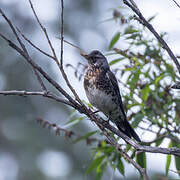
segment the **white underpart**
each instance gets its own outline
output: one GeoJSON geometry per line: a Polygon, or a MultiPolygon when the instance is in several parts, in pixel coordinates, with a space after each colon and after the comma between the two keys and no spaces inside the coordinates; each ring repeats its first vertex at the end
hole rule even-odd
{"type": "Polygon", "coordinates": [[[87,90],[86,94],[90,103],[94,106],[99,110],[103,112],[104,114],[108,116],[110,112],[114,110],[116,107],[115,103],[112,101],[112,97],[111,95],[107,95],[107,94],[97,89],[96,88],[92,90],[91,88],[88,88],[88,92],[87,90]]]}

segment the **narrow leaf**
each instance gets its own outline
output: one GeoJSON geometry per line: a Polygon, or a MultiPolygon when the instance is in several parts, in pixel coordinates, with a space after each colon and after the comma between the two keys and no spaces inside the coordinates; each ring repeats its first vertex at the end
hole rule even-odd
{"type": "Polygon", "coordinates": [[[146,168],[146,156],[145,152],[144,152],[137,154],[136,158],[136,162],[143,168],[146,168]]]}
{"type": "Polygon", "coordinates": [[[175,161],[176,169],[180,177],[180,157],[175,156],[175,161]]]}
{"type": "Polygon", "coordinates": [[[103,175],[105,170],[106,170],[107,166],[107,161],[104,162],[104,163],[99,166],[101,167],[97,169],[101,169],[96,173],[96,180],[101,180],[101,179],[103,175]]]}
{"type": "Polygon", "coordinates": [[[121,159],[120,160],[119,158],[117,167],[120,173],[124,176],[124,165],[121,159]]]}
{"type": "Polygon", "coordinates": [[[131,26],[128,26],[125,31],[124,34],[131,34],[139,31],[135,29],[131,26]]]}
{"type": "Polygon", "coordinates": [[[131,79],[130,86],[132,88],[134,88],[135,84],[138,82],[141,71],[139,70],[138,70],[133,74],[133,78],[131,79]]]}
{"type": "Polygon", "coordinates": [[[138,126],[138,125],[142,120],[144,116],[143,114],[139,113],[135,115],[133,123],[132,122],[132,127],[135,128],[138,126]]]}
{"type": "Polygon", "coordinates": [[[171,161],[171,155],[167,155],[166,164],[166,177],[168,174],[171,161]]]}
{"type": "Polygon", "coordinates": [[[157,86],[158,85],[160,80],[164,78],[165,74],[166,73],[163,73],[155,79],[155,85],[157,86]]]}
{"type": "Polygon", "coordinates": [[[109,63],[110,66],[117,63],[122,60],[126,58],[123,57],[121,58],[120,58],[113,60],[109,63]]]}
{"type": "Polygon", "coordinates": [[[111,41],[109,46],[109,50],[111,50],[117,41],[119,40],[120,36],[120,32],[119,32],[115,34],[111,41]]]}
{"type": "Polygon", "coordinates": [[[142,89],[142,98],[145,102],[147,100],[150,90],[149,85],[146,85],[144,89],[142,89]]]}
{"type": "Polygon", "coordinates": [[[100,165],[105,157],[104,155],[99,157],[98,157],[94,159],[92,163],[90,165],[86,172],[86,174],[90,174],[88,173],[92,172],[93,168],[94,169],[99,165],[100,165]]]}
{"type": "MultiPolygon", "coordinates": [[[[171,155],[167,155],[166,166],[166,175],[167,177],[168,173],[171,161],[171,155]]],[[[168,147],[171,148],[172,146],[172,142],[171,140],[168,147]]]]}
{"type": "MultiPolygon", "coordinates": [[[[175,157],[175,161],[176,169],[180,177],[180,157],[176,156],[173,157],[175,157]]],[[[180,148],[180,144],[175,143],[177,142],[172,141],[172,146],[175,147],[180,148]]]]}
{"type": "Polygon", "coordinates": [[[82,140],[86,139],[91,136],[95,134],[96,132],[97,134],[97,131],[94,131],[90,132],[86,134],[85,135],[78,138],[73,142],[76,143],[82,140]]]}

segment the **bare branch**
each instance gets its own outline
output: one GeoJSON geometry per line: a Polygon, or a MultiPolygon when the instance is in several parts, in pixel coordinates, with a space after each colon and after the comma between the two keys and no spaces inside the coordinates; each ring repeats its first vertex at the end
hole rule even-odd
{"type": "Polygon", "coordinates": [[[29,0],[30,5],[34,15],[39,25],[44,33],[49,45],[54,57],[53,60],[54,58],[57,59],[57,57],[54,49],[50,40],[47,32],[46,29],[41,23],[35,11],[32,3],[31,0],[29,0]]]}
{"type": "MultiPolygon", "coordinates": [[[[65,136],[65,137],[72,138],[72,135],[75,139],[75,142],[79,140],[83,140],[83,139],[85,140],[87,145],[89,145],[94,142],[97,142],[99,146],[101,145],[102,141],[105,141],[103,140],[101,140],[96,138],[88,137],[90,136],[84,137],[84,135],[80,135],[80,134],[76,132],[71,130],[67,130],[67,129],[61,127],[55,123],[52,123],[48,121],[41,118],[37,118],[37,122],[43,126],[44,127],[48,127],[46,128],[55,130],[56,135],[60,135],[61,132],[64,132],[65,136]]],[[[107,144],[109,144],[109,142],[105,140],[107,144]]]]}
{"type": "MultiPolygon", "coordinates": [[[[69,88],[75,97],[75,98],[79,103],[80,104],[82,105],[80,106],[84,106],[84,105],[78,95],[74,89],[71,85],[65,72],[63,68],[64,67],[60,65],[54,49],[50,40],[47,32],[43,25],[41,23],[35,11],[32,3],[31,0],[29,0],[30,5],[36,19],[41,28],[45,35],[47,40],[53,54],[54,58],[54,59],[59,68],[66,83],[69,88]]],[[[61,58],[64,58],[62,57],[63,55],[63,51],[62,53],[63,48],[63,44],[60,45],[62,45],[61,50],[61,58]]],[[[64,59],[61,59],[61,63],[63,60],[64,59]]],[[[63,28],[62,26],[61,28],[63,28]]],[[[63,8],[63,5],[62,6],[63,8]]],[[[63,24],[62,25],[63,27],[63,24]]],[[[62,44],[62,41],[61,42],[62,44]]]]}
{"type": "MultiPolygon", "coordinates": [[[[96,117],[97,120],[95,121],[100,124],[101,124],[106,128],[123,139],[124,140],[129,144],[133,146],[137,151],[144,152],[159,153],[166,154],[170,154],[175,155],[180,157],[180,149],[175,147],[169,148],[154,147],[148,146],[144,146],[137,143],[133,140],[126,136],[126,135],[119,131],[115,128],[102,119],[98,117],[96,117]]],[[[93,117],[92,116],[91,114],[91,117],[92,118],[95,118],[93,117]]]]}
{"type": "Polygon", "coordinates": [[[19,48],[16,44],[11,41],[6,37],[0,33],[0,36],[9,43],[9,46],[16,50],[18,53],[26,59],[28,63],[40,73],[44,76],[44,78],[48,80],[48,82],[52,85],[61,93],[76,107],[77,110],[78,108],[79,107],[80,107],[78,103],[71,98],[71,96],[63,89],[62,88],[59,84],[50,77],[41,67],[37,64],[28,56],[24,53],[24,51],[19,48]]]}
{"type": "Polygon", "coordinates": [[[60,62],[62,68],[63,66],[63,47],[64,33],[64,2],[65,1],[61,0],[61,57],[60,62]]]}
{"type": "Polygon", "coordinates": [[[177,6],[178,7],[180,8],[180,5],[174,0],[173,1],[177,6]]]}
{"type": "Polygon", "coordinates": [[[121,149],[121,148],[114,138],[104,129],[100,126],[99,125],[100,129],[104,132],[103,133],[106,137],[111,145],[115,147],[127,161],[129,161],[139,172],[143,177],[144,180],[149,180],[149,179],[146,173],[146,170],[143,168],[132,159],[125,151],[121,149]]]}
{"type": "MultiPolygon", "coordinates": [[[[151,31],[161,44],[162,46],[167,52],[174,62],[180,74],[180,65],[176,57],[172,51],[167,44],[157,32],[154,28],[144,17],[138,8],[134,7],[133,3],[132,5],[128,0],[123,0],[124,4],[125,4],[132,9],[134,13],[139,17],[137,18],[136,19],[140,18],[139,19],[141,20],[139,22],[143,24],[145,26],[151,31]]],[[[132,3],[133,0],[131,0],[132,3]]]]}
{"type": "Polygon", "coordinates": [[[37,92],[26,91],[22,90],[24,91],[11,90],[9,91],[0,91],[0,94],[3,95],[7,96],[10,95],[14,95],[26,97],[27,96],[41,96],[56,100],[58,102],[64,103],[64,104],[74,107],[70,102],[62,98],[57,96],[54,94],[50,92],[41,92],[35,91],[37,92]]]}
{"type": "Polygon", "coordinates": [[[26,54],[27,55],[28,54],[26,49],[24,45],[18,35],[13,25],[10,20],[9,20],[5,14],[0,7],[0,13],[4,18],[10,27],[10,28],[15,36],[16,38],[23,50],[26,54]]]}
{"type": "Polygon", "coordinates": [[[64,39],[63,40],[64,42],[79,50],[80,53],[84,51],[81,49],[81,48],[76,45],[75,45],[72,43],[64,39]]]}
{"type": "Polygon", "coordinates": [[[50,58],[54,59],[55,61],[54,57],[42,50],[33,43],[31,43],[33,42],[29,40],[20,30],[20,29],[17,28],[18,31],[25,40],[33,47],[43,54],[50,58]]]}
{"type": "Polygon", "coordinates": [[[47,92],[47,89],[40,76],[37,71],[33,68],[35,74],[39,82],[41,87],[44,92],[47,92]]]}
{"type": "MultiPolygon", "coordinates": [[[[16,38],[18,41],[26,56],[29,57],[28,51],[27,50],[25,46],[19,37],[16,31],[16,30],[11,22],[7,17],[3,11],[2,10],[1,8],[0,11],[0,12],[4,18],[7,22],[16,38]]],[[[36,73],[36,69],[33,68],[34,71],[38,81],[39,81],[40,84],[43,90],[46,90],[45,85],[44,85],[42,80],[41,79],[41,78],[37,72],[36,73]]],[[[8,39],[4,37],[2,37],[5,39],[8,39]]]]}

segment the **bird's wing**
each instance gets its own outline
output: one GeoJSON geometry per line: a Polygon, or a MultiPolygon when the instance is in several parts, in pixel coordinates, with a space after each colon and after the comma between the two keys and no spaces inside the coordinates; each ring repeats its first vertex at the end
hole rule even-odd
{"type": "Polygon", "coordinates": [[[120,107],[121,110],[124,116],[124,120],[126,120],[126,116],[123,105],[121,97],[119,88],[117,80],[114,74],[109,70],[107,72],[107,76],[112,85],[114,90],[115,90],[116,95],[118,98],[119,103],[120,107]]]}

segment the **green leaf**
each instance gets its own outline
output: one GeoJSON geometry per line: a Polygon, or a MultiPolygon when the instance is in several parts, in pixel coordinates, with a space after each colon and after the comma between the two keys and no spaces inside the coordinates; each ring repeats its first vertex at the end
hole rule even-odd
{"type": "Polygon", "coordinates": [[[66,124],[66,125],[71,126],[73,126],[77,124],[85,118],[87,117],[85,116],[81,117],[80,117],[73,119],[75,118],[70,119],[66,124]]]}
{"type": "Polygon", "coordinates": [[[166,175],[167,177],[168,173],[171,161],[171,155],[167,155],[166,164],[166,175]]]}
{"type": "Polygon", "coordinates": [[[142,120],[144,116],[142,113],[139,113],[135,115],[134,120],[132,123],[132,127],[134,128],[138,126],[138,125],[142,120]]]}
{"type": "Polygon", "coordinates": [[[98,132],[97,130],[95,131],[93,131],[86,134],[85,135],[78,138],[73,142],[76,143],[82,140],[86,139],[91,136],[98,132]]]}
{"type": "Polygon", "coordinates": [[[136,32],[140,32],[139,31],[135,29],[131,26],[128,26],[125,30],[124,34],[131,34],[136,32]]]}
{"type": "Polygon", "coordinates": [[[175,161],[176,169],[180,177],[180,157],[174,156],[175,157],[175,161]]]}
{"type": "MultiPolygon", "coordinates": [[[[169,169],[171,162],[171,155],[169,154],[167,155],[166,164],[166,177],[168,175],[169,169]]],[[[172,146],[172,142],[171,140],[168,147],[171,148],[172,146]]]]}
{"type": "Polygon", "coordinates": [[[149,22],[150,22],[157,16],[155,15],[152,16],[146,20],[149,22]]]}
{"type": "Polygon", "coordinates": [[[164,138],[160,138],[162,139],[158,139],[155,143],[157,147],[158,146],[163,142],[164,138]]]}
{"type": "Polygon", "coordinates": [[[117,63],[122,60],[126,58],[123,57],[121,58],[120,58],[113,60],[109,63],[110,66],[117,63]]]}
{"type": "Polygon", "coordinates": [[[164,71],[162,74],[155,79],[155,85],[157,86],[158,85],[160,80],[164,78],[165,74],[164,71]]]}
{"type": "Polygon", "coordinates": [[[121,159],[120,160],[119,158],[117,167],[120,173],[124,176],[124,165],[121,159]]]}
{"type": "MultiPolygon", "coordinates": [[[[180,177],[180,157],[176,156],[174,156],[175,160],[176,169],[180,177]]],[[[177,142],[172,141],[172,146],[175,147],[180,148],[180,144],[175,143],[177,142]]]]}
{"type": "Polygon", "coordinates": [[[144,152],[137,154],[136,158],[136,162],[143,168],[146,168],[146,156],[145,152],[144,152]]]}
{"type": "MultiPolygon", "coordinates": [[[[171,155],[167,155],[166,166],[166,175],[167,177],[168,173],[171,161],[171,155]]],[[[172,146],[172,142],[171,140],[168,147],[171,148],[172,146]]]]}
{"type": "Polygon", "coordinates": [[[120,32],[119,32],[115,34],[111,41],[108,49],[111,50],[117,41],[119,40],[120,36],[120,32]]]}
{"type": "Polygon", "coordinates": [[[100,165],[105,157],[105,155],[98,157],[94,159],[92,163],[90,165],[86,172],[86,174],[88,174],[93,171],[96,167],[100,165]]]}
{"type": "Polygon", "coordinates": [[[145,102],[147,100],[150,90],[149,85],[146,85],[145,88],[142,89],[142,98],[145,102]]]}
{"type": "Polygon", "coordinates": [[[101,179],[103,175],[105,170],[106,170],[107,166],[107,161],[105,161],[102,165],[101,163],[98,169],[99,170],[95,172],[97,172],[96,175],[96,180],[101,180],[101,179]]]}
{"type": "Polygon", "coordinates": [[[139,36],[139,34],[138,33],[134,34],[136,33],[133,34],[125,38],[128,39],[134,39],[132,40],[137,39],[135,38],[139,36]]]}
{"type": "Polygon", "coordinates": [[[135,73],[134,71],[133,77],[130,82],[130,85],[131,89],[134,88],[135,84],[138,82],[139,78],[141,72],[139,68],[135,73]]]}

